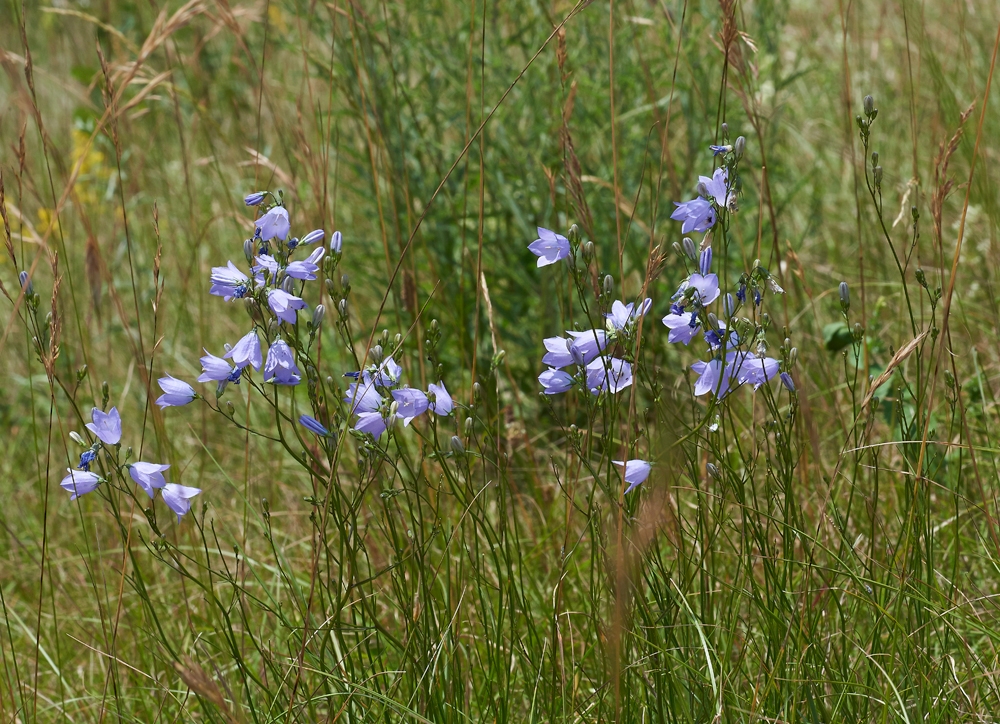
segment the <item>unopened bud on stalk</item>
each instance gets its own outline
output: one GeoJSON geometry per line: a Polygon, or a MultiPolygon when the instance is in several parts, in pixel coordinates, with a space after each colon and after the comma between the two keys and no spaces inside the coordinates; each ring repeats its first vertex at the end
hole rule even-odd
{"type": "Polygon", "coordinates": [[[268,327],[268,337],[276,337],[281,324],[281,320],[277,318],[269,320],[268,327]]]}
{"type": "Polygon", "coordinates": [[[397,419],[396,415],[390,413],[390,415],[386,421],[386,427],[387,431],[392,432],[396,425],[397,419]]]}
{"type": "Polygon", "coordinates": [[[228,384],[228,380],[222,380],[218,382],[216,392],[216,398],[219,399],[223,395],[226,388],[228,384]]]}
{"type": "Polygon", "coordinates": [[[849,311],[850,305],[850,296],[848,283],[846,281],[842,281],[839,286],[839,293],[842,309],[845,314],[849,311]]]}
{"type": "Polygon", "coordinates": [[[345,273],[341,278],[341,288],[346,295],[350,289],[350,284],[349,275],[345,273]]]}
{"type": "Polygon", "coordinates": [[[402,335],[398,333],[397,333],[394,338],[394,348],[398,349],[401,346],[402,342],[402,335]]]}
{"type": "Polygon", "coordinates": [[[375,364],[381,364],[384,358],[384,351],[382,345],[376,344],[371,350],[371,358],[375,364]]]}
{"type": "Polygon", "coordinates": [[[347,299],[342,299],[338,304],[338,312],[341,318],[346,318],[347,314],[347,299]]]}
{"type": "Polygon", "coordinates": [[[286,293],[291,294],[293,293],[293,289],[294,281],[292,277],[286,277],[282,280],[281,287],[286,293]]]}
{"type": "Polygon", "coordinates": [[[696,247],[692,239],[688,237],[684,237],[682,241],[684,250],[687,255],[693,260],[697,260],[698,256],[696,247]]]}
{"type": "Polygon", "coordinates": [[[235,413],[235,409],[231,401],[227,401],[226,405],[228,416],[232,419],[235,413]]]}
{"type": "Polygon", "coordinates": [[[706,469],[710,477],[717,481],[722,479],[721,473],[718,468],[715,464],[711,463],[706,463],[706,469]]]}
{"type": "Polygon", "coordinates": [[[430,327],[432,331],[437,332],[439,329],[439,323],[437,319],[433,319],[431,322],[430,327]]]}
{"type": "Polygon", "coordinates": [[[244,241],[243,246],[245,257],[248,263],[252,263],[254,254],[253,253],[253,248],[254,244],[252,239],[248,239],[244,241]]]}
{"type": "Polygon", "coordinates": [[[874,112],[874,98],[870,95],[866,95],[863,100],[863,104],[864,110],[867,115],[872,115],[874,112]]]}
{"type": "Polygon", "coordinates": [[[110,387],[108,381],[103,381],[101,386],[103,405],[102,403],[102,407],[106,406],[110,397],[110,387]]]}
{"type": "Polygon", "coordinates": [[[603,291],[606,296],[611,296],[614,291],[614,281],[613,277],[609,274],[604,277],[603,284],[603,291]]]}
{"type": "Polygon", "coordinates": [[[797,347],[792,347],[789,353],[788,357],[788,361],[789,367],[794,366],[797,360],[798,354],[797,347]]]}
{"type": "Polygon", "coordinates": [[[719,324],[717,316],[713,313],[708,313],[708,319],[709,325],[712,330],[719,330],[719,324]]]}
{"type": "Polygon", "coordinates": [[[720,127],[721,135],[723,139],[728,139],[729,135],[729,128],[727,123],[723,122],[720,127]]]}
{"type": "Polygon", "coordinates": [[[393,401],[390,405],[388,410],[390,418],[395,418],[398,414],[399,404],[397,401],[393,401]]]}
{"type": "Polygon", "coordinates": [[[708,198],[709,194],[707,186],[704,182],[699,182],[696,187],[696,192],[699,196],[708,198]]]}
{"type": "Polygon", "coordinates": [[[570,227],[567,233],[567,237],[570,242],[574,243],[578,242],[580,238],[578,226],[574,224],[570,226],[570,227]]]}
{"type": "Polygon", "coordinates": [[[452,449],[455,454],[460,455],[464,455],[465,451],[464,447],[461,440],[458,436],[452,436],[450,443],[452,449]]]}
{"type": "Polygon", "coordinates": [[[921,286],[926,289],[927,287],[926,275],[922,268],[918,268],[915,273],[916,279],[921,286]]]}
{"type": "Polygon", "coordinates": [[[475,382],[473,385],[473,400],[478,403],[482,397],[482,388],[479,382],[475,382]]]}
{"type": "Polygon", "coordinates": [[[871,155],[871,162],[873,167],[878,166],[879,156],[878,152],[877,151],[873,151],[871,155]]]}
{"type": "Polygon", "coordinates": [[[84,447],[88,446],[84,439],[75,431],[71,431],[68,436],[75,442],[80,445],[84,447]]]}
{"type": "Polygon", "coordinates": [[[584,259],[588,264],[594,257],[594,245],[592,241],[588,241],[582,245],[582,254],[584,259]]]}
{"type": "Polygon", "coordinates": [[[25,296],[30,297],[34,294],[33,284],[26,271],[21,271],[19,274],[19,281],[21,286],[24,290],[25,296]]]}
{"type": "Polygon", "coordinates": [[[743,157],[745,149],[746,141],[745,136],[739,136],[736,140],[733,145],[733,152],[737,160],[739,160],[743,157]]]}
{"type": "Polygon", "coordinates": [[[945,373],[945,379],[946,383],[950,388],[954,388],[956,383],[955,378],[951,370],[946,368],[945,373]]]}
{"type": "Polygon", "coordinates": [[[473,433],[474,427],[474,422],[471,417],[467,417],[464,423],[464,432],[467,437],[471,437],[473,433]]]}
{"type": "Polygon", "coordinates": [[[325,315],[325,306],[321,304],[314,309],[312,321],[313,329],[318,329],[322,323],[323,319],[325,315]]]}
{"type": "Polygon", "coordinates": [[[875,166],[873,173],[874,180],[875,186],[880,188],[883,176],[883,171],[881,166],[875,166]]]}

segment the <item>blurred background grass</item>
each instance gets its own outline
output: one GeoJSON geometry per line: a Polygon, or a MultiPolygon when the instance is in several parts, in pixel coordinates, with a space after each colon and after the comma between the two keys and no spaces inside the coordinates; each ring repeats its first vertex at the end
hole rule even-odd
{"type": "MultiPolygon", "coordinates": [[[[244,320],[206,293],[210,267],[239,257],[252,220],[241,200],[252,189],[283,189],[295,232],[342,230],[353,321],[363,341],[374,328],[409,334],[406,365],[411,378],[434,382],[422,351],[428,319],[438,319],[444,335],[439,354],[450,389],[468,399],[472,367],[486,371],[497,348],[506,350],[498,407],[510,486],[532,530],[521,533],[520,600],[499,600],[491,626],[485,598],[456,618],[453,644],[430,677],[411,671],[408,685],[364,683],[408,712],[372,700],[332,706],[354,718],[461,720],[707,720],[719,709],[729,721],[989,720],[996,709],[996,554],[990,531],[996,487],[998,328],[997,93],[987,99],[950,328],[967,431],[940,392],[930,439],[980,447],[975,477],[963,450],[931,445],[924,531],[905,534],[911,445],[884,448],[882,485],[864,461],[840,466],[856,414],[845,360],[827,350],[823,327],[839,320],[838,282],[849,281],[867,333],[867,369],[877,375],[913,334],[903,315],[902,285],[860,177],[865,163],[853,119],[870,92],[880,111],[872,136],[884,170],[884,209],[898,248],[910,248],[913,204],[921,218],[911,265],[947,288],[999,15],[994,2],[607,2],[228,2],[64,2],[8,5],[0,30],[0,163],[18,268],[30,267],[41,245],[59,254],[62,342],[56,370],[67,389],[55,397],[10,304],[3,306],[2,477],[3,715],[6,721],[101,720],[103,701],[119,718],[149,721],[230,717],[203,692],[195,706],[149,628],[156,618],[218,681],[233,677],[235,656],[211,636],[220,615],[160,565],[145,570],[147,600],[126,586],[120,630],[112,637],[121,580],[122,542],[98,506],[77,510],[54,485],[67,459],[65,436],[100,398],[104,379],[129,426],[144,418],[150,352],[156,344],[153,372],[193,379],[203,346],[214,353],[243,334],[244,320]],[[782,593],[794,615],[768,617],[764,598],[728,587],[745,572],[727,554],[728,527],[715,555],[674,552],[677,579],[651,576],[648,589],[678,616],[633,623],[678,628],[654,650],[674,663],[636,656],[632,704],[616,705],[601,677],[606,631],[589,617],[552,658],[553,587],[565,576],[571,600],[587,601],[599,561],[565,570],[560,494],[549,460],[565,454],[563,434],[537,396],[542,338],[583,320],[563,317],[570,286],[534,268],[535,225],[564,232],[574,222],[597,244],[599,273],[612,273],[626,300],[640,292],[651,247],[680,241],[670,202],[688,199],[722,121],[747,140],[743,205],[734,225],[737,269],[760,257],[787,289],[782,320],[798,348],[802,454],[794,493],[799,527],[818,542],[819,559],[782,593]],[[869,524],[885,531],[884,548],[861,555],[849,545],[869,524]],[[483,663],[491,634],[519,653],[520,664],[483,663]],[[102,123],[109,77],[120,93],[114,133],[102,123]],[[857,573],[877,558],[883,587],[866,596],[857,573]],[[689,625],[681,587],[707,630],[716,669],[705,666],[706,631],[689,625]],[[858,529],[834,512],[838,500],[873,514],[858,529]],[[940,237],[934,231],[932,197],[953,176],[956,186],[942,204],[940,237]],[[412,233],[414,239],[375,328],[386,285],[412,233]],[[939,154],[975,102],[946,170],[939,154]],[[923,574],[898,565],[910,546],[923,547],[923,574]],[[154,315],[153,271],[158,242],[163,295],[154,315]],[[122,687],[105,697],[110,648],[122,687]],[[82,159],[75,184],[56,214],[75,164],[82,159]],[[713,696],[684,692],[696,680],[713,696]],[[697,557],[701,577],[683,571],[697,557]]],[[[173,481],[203,488],[218,526],[219,549],[268,558],[265,543],[245,534],[245,506],[269,498],[277,547],[291,568],[310,569],[310,480],[265,441],[252,442],[191,408],[162,415],[153,408],[144,444],[172,463],[173,481]]],[[[903,397],[886,403],[870,443],[919,439],[903,397]]],[[[455,565],[437,627],[463,607],[464,581],[504,575],[488,563],[455,565]]],[[[657,345],[656,364],[669,401],[685,383],[686,352],[657,345]]],[[[661,315],[682,272],[672,261],[651,294],[661,315]]],[[[53,286],[44,251],[33,284],[47,302],[53,286]]],[[[0,277],[8,291],[17,289],[16,268],[4,257],[0,277]]],[[[393,602],[417,621],[423,601],[393,602]]],[[[273,633],[267,618],[251,611],[242,620],[273,633]]],[[[288,702],[280,712],[253,712],[254,721],[294,714],[288,702]]],[[[939,326],[922,300],[921,319],[939,326]]],[[[280,575],[264,574],[278,596],[280,575]]]]}

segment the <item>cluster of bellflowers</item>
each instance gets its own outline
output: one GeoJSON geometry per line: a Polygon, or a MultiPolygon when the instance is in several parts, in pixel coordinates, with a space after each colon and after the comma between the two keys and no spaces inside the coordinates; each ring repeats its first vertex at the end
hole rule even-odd
{"type": "MultiPolygon", "coordinates": [[[[404,428],[427,410],[441,416],[451,414],[455,404],[441,380],[422,391],[402,384],[402,367],[382,351],[388,344],[388,332],[383,332],[383,343],[372,347],[368,356],[374,362],[365,369],[343,375],[353,380],[348,386],[344,414],[325,415],[325,404],[312,347],[327,311],[320,303],[309,313],[307,284],[322,277],[339,314],[338,327],[349,349],[354,350],[347,329],[347,297],[351,286],[345,273],[337,287],[333,280],[342,257],[343,234],[335,231],[326,247],[324,229],[313,230],[301,238],[291,237],[289,216],[280,189],[276,195],[264,190],[247,195],[244,203],[258,212],[253,237],[243,242],[245,268],[232,262],[212,269],[209,293],[231,303],[242,300],[251,321],[250,330],[232,345],[224,343],[220,356],[205,348],[198,383],[214,383],[216,399],[223,397],[228,385],[246,382],[261,390],[253,372],[261,372],[264,385],[293,388],[305,382],[313,413],[299,416],[298,424],[318,437],[329,454],[334,450],[339,427],[345,418],[356,418],[352,429],[357,436],[371,435],[375,440],[401,420],[404,428]]],[[[189,383],[167,375],[158,381],[164,393],[156,402],[161,408],[185,405],[202,396],[189,383]]]]}
{"type": "MultiPolygon", "coordinates": [[[[745,139],[741,136],[732,144],[709,146],[715,157],[721,157],[722,164],[710,177],[700,176],[695,199],[677,204],[671,218],[682,222],[682,233],[696,232],[705,234],[700,253],[690,236],[674,246],[686,266],[690,263],[696,266],[681,283],[672,297],[670,311],[661,321],[669,329],[668,342],[688,345],[699,337],[705,346],[708,359],[695,361],[690,367],[698,376],[694,386],[695,396],[710,394],[719,401],[739,386],[749,385],[755,390],[778,375],[790,393],[796,392],[789,370],[795,361],[796,351],[788,342],[781,348],[782,360],[768,356],[767,332],[771,318],[761,309],[764,293],[781,294],[785,292],[758,259],[751,270],[740,275],[735,294],[722,292],[718,275],[711,271],[713,256],[708,234],[716,227],[721,227],[717,235],[726,240],[730,216],[738,211],[739,178],[738,166],[745,149],[745,139]],[[712,306],[721,299],[721,310],[712,306]]],[[[724,123],[723,136],[728,136],[724,123]]]]}
{"type": "MultiPolygon", "coordinates": [[[[682,223],[681,234],[705,234],[699,249],[691,238],[685,237],[682,244],[673,244],[689,273],[672,296],[669,311],[661,320],[668,331],[667,342],[688,345],[698,338],[705,346],[707,359],[694,362],[690,367],[698,376],[693,388],[696,396],[709,394],[720,401],[738,387],[747,384],[755,390],[777,376],[792,395],[796,390],[789,372],[795,361],[797,351],[786,338],[780,360],[769,356],[765,336],[771,320],[761,307],[765,293],[782,294],[783,290],[758,259],[751,270],[740,275],[735,294],[723,292],[718,275],[712,271],[713,252],[709,239],[714,228],[726,243],[730,218],[737,212],[741,186],[737,168],[745,150],[745,137],[738,137],[734,142],[710,146],[711,153],[722,162],[710,176],[699,176],[696,198],[676,204],[671,218],[682,223]]],[[[650,298],[638,303],[614,302],[605,317],[605,328],[566,332],[567,336],[545,338],[544,371],[537,377],[546,395],[561,394],[577,387],[596,395],[606,392],[613,395],[633,385],[633,367],[628,360],[607,353],[614,348],[628,350],[638,322],[652,309],[650,298]]],[[[573,271],[579,255],[588,263],[594,257],[593,242],[581,243],[575,225],[566,236],[538,227],[538,237],[529,247],[541,268],[564,260],[573,271]]],[[[644,481],[650,472],[650,464],[644,460],[612,461],[621,467],[627,494],[644,481]]],[[[613,280],[609,275],[604,281],[602,304],[612,296],[613,280]]],[[[723,124],[723,138],[728,140],[728,128],[723,124]]]]}
{"type": "MultiPolygon", "coordinates": [[[[611,301],[614,293],[614,279],[609,275],[604,277],[598,300],[608,312],[603,314],[603,327],[584,330],[566,330],[564,335],[542,340],[546,351],[541,361],[547,368],[537,377],[545,395],[557,395],[576,389],[596,398],[599,403],[630,388],[634,384],[633,361],[627,358],[628,351],[634,349],[638,325],[652,307],[652,299],[627,303],[620,300],[611,301]]],[[[538,227],[539,238],[528,247],[538,258],[537,267],[550,265],[565,259],[574,273],[578,271],[575,260],[580,255],[588,265],[594,257],[594,242],[582,242],[575,224],[566,236],[538,227]]],[[[650,462],[639,459],[611,461],[620,469],[625,496],[647,480],[651,470],[650,462]]]]}
{"type": "MultiPolygon", "coordinates": [[[[308,361],[307,350],[312,344],[326,314],[325,305],[317,304],[310,314],[302,296],[306,283],[333,273],[341,258],[343,240],[340,231],[333,234],[328,247],[324,243],[326,233],[320,228],[300,237],[289,238],[290,222],[280,189],[276,195],[268,191],[253,192],[245,197],[245,205],[263,212],[254,220],[254,236],[243,242],[245,271],[231,260],[211,271],[209,293],[228,302],[242,300],[251,321],[250,330],[233,344],[223,343],[220,357],[207,349],[200,359],[202,371],[196,382],[214,384],[216,400],[222,397],[228,385],[252,379],[252,372],[262,372],[262,382],[277,386],[296,386],[302,382],[303,373],[299,366],[300,360],[308,361]],[[298,332],[300,311],[307,315],[308,342],[303,342],[298,332]],[[309,253],[302,259],[293,258],[307,249],[309,253]]],[[[157,381],[164,393],[156,401],[160,408],[183,406],[202,396],[187,382],[167,375],[157,381]]],[[[349,282],[344,276],[338,309],[342,317],[346,317],[346,293],[349,282]]],[[[335,289],[328,278],[327,285],[333,295],[335,289]]],[[[316,433],[315,427],[302,422],[307,428],[316,433]]]]}
{"type": "MultiPolygon", "coordinates": [[[[61,487],[71,494],[71,501],[95,491],[103,484],[112,484],[115,476],[109,472],[103,475],[91,470],[91,466],[98,466],[114,473],[123,481],[125,470],[131,479],[154,501],[157,490],[162,500],[177,516],[179,523],[182,516],[189,512],[192,498],[201,493],[200,489],[167,482],[164,476],[170,465],[139,461],[129,462],[132,452],[130,447],[122,454],[121,450],[122,428],[121,416],[116,407],[112,407],[108,412],[93,407],[91,423],[86,424],[86,428],[95,440],[89,442],[77,432],[71,432],[70,437],[84,449],[76,469],[67,468],[67,474],[60,483],[61,487]],[[105,455],[102,462],[100,455],[103,449],[105,455]]],[[[155,530],[155,520],[150,509],[146,514],[155,530]]],[[[105,408],[107,404],[108,393],[105,385],[105,408]]]]}
{"type": "Polygon", "coordinates": [[[396,363],[391,355],[386,357],[382,345],[373,346],[369,354],[374,363],[363,370],[346,373],[345,377],[355,380],[349,384],[343,399],[355,420],[353,428],[358,434],[368,434],[377,440],[385,431],[393,429],[399,421],[406,428],[415,419],[427,412],[440,416],[448,416],[454,411],[454,402],[443,381],[429,384],[426,391],[401,384],[402,367],[396,363]]]}

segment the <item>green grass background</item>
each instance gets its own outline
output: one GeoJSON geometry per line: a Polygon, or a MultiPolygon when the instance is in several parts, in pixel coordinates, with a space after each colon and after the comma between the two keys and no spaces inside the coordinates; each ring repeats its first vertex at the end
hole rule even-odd
{"type": "MultiPolygon", "coordinates": [[[[48,310],[58,254],[60,349],[51,380],[33,350],[20,307],[3,299],[1,539],[0,718],[5,721],[325,721],[992,722],[1000,706],[997,672],[998,301],[998,89],[985,98],[1000,13],[990,0],[871,2],[597,2],[305,1],[81,2],[5,4],[0,29],[0,160],[13,255],[0,262],[0,281],[16,299],[16,271],[40,260],[32,280],[48,310]],[[564,426],[537,394],[542,340],[581,320],[568,313],[572,290],[559,271],[537,270],[527,249],[538,225],[563,232],[575,222],[597,246],[595,269],[611,274],[625,299],[640,293],[651,248],[681,240],[671,201],[691,198],[722,121],[747,140],[741,205],[728,262],[741,271],[759,257],[788,291],[771,311],[777,342],[784,326],[797,349],[800,405],[789,460],[760,441],[761,410],[747,393],[733,403],[738,426],[727,446],[760,442],[756,468],[731,460],[726,486],[704,475],[705,452],[671,446],[692,420],[688,350],[668,348],[658,320],[683,272],[672,256],[652,288],[651,370],[660,387],[643,416],[656,468],[628,536],[634,552],[616,578],[615,506],[595,494],[570,453],[564,426]],[[413,381],[434,382],[437,362],[456,397],[469,401],[473,364],[483,380],[498,349],[506,352],[476,424],[493,456],[450,492],[430,442],[402,442],[403,470],[371,479],[353,452],[343,465],[344,527],[329,531],[318,600],[309,593],[317,533],[310,519],[315,483],[276,445],[246,437],[203,409],[148,410],[146,368],[193,380],[203,346],[215,353],[245,333],[241,310],[207,294],[209,268],[240,257],[252,218],[241,197],[259,188],[283,189],[295,232],[341,230],[355,339],[406,333],[404,363],[413,381]],[[125,420],[128,445],[172,466],[172,480],[205,490],[186,522],[162,530],[191,566],[186,579],[158,553],[140,510],[114,518],[97,499],[71,503],[57,483],[75,453],[68,435],[100,398],[104,379],[125,420]],[[881,409],[857,423],[867,384],[914,335],[902,299],[907,284],[921,331],[943,329],[913,271],[947,291],[961,239],[944,364],[956,364],[955,388],[923,346],[880,387],[881,409]],[[910,258],[901,278],[864,185],[865,160],[854,119],[869,92],[880,111],[871,136],[883,167],[882,214],[894,244],[910,258]],[[851,283],[852,319],[865,327],[863,362],[827,349],[824,327],[841,319],[836,285],[851,283]],[[440,321],[439,361],[425,359],[429,319],[440,321]],[[914,476],[924,420],[930,441],[920,480],[914,476]],[[104,125],[109,76],[118,100],[104,125]]],[[[327,374],[336,377],[353,363],[331,333],[327,374]]],[[[461,431],[464,417],[439,424],[440,440],[461,431]]]]}

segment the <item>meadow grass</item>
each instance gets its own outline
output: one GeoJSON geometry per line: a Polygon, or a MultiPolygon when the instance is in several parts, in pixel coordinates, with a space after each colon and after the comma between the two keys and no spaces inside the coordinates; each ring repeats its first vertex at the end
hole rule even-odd
{"type": "Polygon", "coordinates": [[[993,722],[1000,707],[997,610],[1000,320],[997,165],[1000,99],[993,78],[1000,13],[990,0],[887,3],[761,0],[464,4],[441,1],[8,3],[0,29],[0,164],[5,250],[2,259],[3,428],[0,596],[0,721],[272,722],[993,722]],[[268,340],[277,333],[253,306],[208,295],[210,269],[242,258],[255,216],[244,195],[281,189],[295,235],[317,228],[343,233],[342,258],[327,258],[292,335],[304,384],[283,389],[249,378],[180,408],[153,405],[163,374],[194,382],[203,348],[216,355],[246,333],[248,308],[268,340]],[[724,291],[760,267],[785,290],[746,305],[750,328],[794,378],[794,395],[777,381],[715,399],[694,394],[696,345],[669,344],[661,319],[678,284],[696,267],[670,214],[715,167],[708,146],[726,139],[745,136],[738,212],[723,211],[709,238],[724,291]],[[641,327],[616,342],[634,364],[635,384],[620,394],[540,396],[543,338],[602,324],[612,300],[642,301],[653,303],[641,327]],[[392,351],[414,389],[443,379],[457,403],[452,416],[425,415],[376,439],[355,433],[343,376],[392,351]],[[122,412],[122,448],[101,450],[95,463],[112,480],[73,502],[59,486],[94,407],[122,412]],[[127,479],[124,460],[169,463],[168,482],[202,489],[180,520],[127,479]],[[536,226],[571,237],[575,263],[535,268],[536,226]],[[626,496],[613,458],[652,460],[651,476],[626,496]],[[295,422],[301,413],[321,416],[336,436],[318,439],[295,422]],[[316,304],[327,309],[321,325],[306,326],[316,304]]]}

